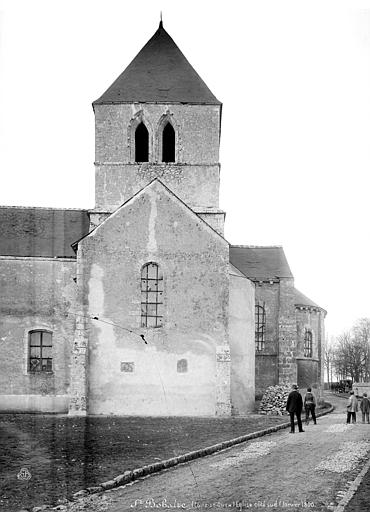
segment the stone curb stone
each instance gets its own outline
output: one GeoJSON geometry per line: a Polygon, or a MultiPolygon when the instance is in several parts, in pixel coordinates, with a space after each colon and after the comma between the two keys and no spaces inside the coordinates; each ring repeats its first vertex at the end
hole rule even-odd
{"type": "Polygon", "coordinates": [[[78,498],[83,497],[87,495],[88,493],[87,489],[82,489],[84,490],[81,490],[73,494],[73,499],[80,499],[78,498]]]}
{"type": "MultiPolygon", "coordinates": [[[[103,483],[95,487],[91,487],[79,491],[73,494],[73,500],[85,497],[85,496],[124,485],[142,477],[146,476],[195,459],[212,454],[252,439],[260,437],[290,427],[290,421],[273,427],[258,431],[226,441],[218,443],[209,447],[190,452],[176,457],[135,469],[132,471],[127,471],[111,480],[103,483]]],[[[330,413],[334,411],[335,407],[331,405],[328,409],[316,414],[316,418],[330,413]]],[[[48,508],[48,510],[57,510],[55,506],[54,508],[48,508]]],[[[41,511],[46,509],[37,509],[41,511]]]]}
{"type": "Polygon", "coordinates": [[[130,482],[132,479],[132,471],[127,471],[120,475],[118,475],[115,479],[114,477],[114,481],[116,481],[118,485],[122,485],[122,484],[130,482]]]}
{"type": "Polygon", "coordinates": [[[117,486],[117,482],[114,480],[110,480],[105,482],[104,482],[99,485],[104,489],[102,490],[108,490],[113,488],[117,486]]]}
{"type": "Polygon", "coordinates": [[[103,490],[103,487],[99,485],[100,486],[95,486],[89,487],[85,490],[87,490],[89,494],[93,494],[99,492],[103,490]]]}

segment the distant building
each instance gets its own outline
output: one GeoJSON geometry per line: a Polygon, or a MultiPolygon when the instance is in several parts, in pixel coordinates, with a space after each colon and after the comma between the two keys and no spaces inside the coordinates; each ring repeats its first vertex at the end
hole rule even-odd
{"type": "Polygon", "coordinates": [[[96,125],[95,206],[94,210],[0,207],[1,350],[2,360],[0,410],[67,412],[73,415],[98,414],[143,415],[243,415],[253,410],[255,393],[260,394],[267,384],[296,381],[320,387],[324,311],[294,290],[292,275],[281,248],[255,248],[229,245],[223,235],[224,213],[219,207],[219,148],[222,106],[192,67],[160,23],[159,29],[120,76],[93,105],[96,125]]]}

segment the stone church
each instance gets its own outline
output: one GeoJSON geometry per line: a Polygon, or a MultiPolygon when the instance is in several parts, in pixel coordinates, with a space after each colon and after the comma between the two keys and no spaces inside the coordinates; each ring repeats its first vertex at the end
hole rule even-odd
{"type": "Polygon", "coordinates": [[[184,416],[243,415],[253,411],[255,398],[270,384],[297,382],[320,389],[323,375],[322,362],[325,311],[295,289],[293,276],[281,247],[231,246],[224,238],[224,213],[219,206],[221,105],[160,24],[158,30],[119,77],[93,105],[95,117],[95,209],[89,210],[13,207],[0,207],[0,339],[2,359],[0,411],[67,412],[72,415],[98,414],[184,416]]]}

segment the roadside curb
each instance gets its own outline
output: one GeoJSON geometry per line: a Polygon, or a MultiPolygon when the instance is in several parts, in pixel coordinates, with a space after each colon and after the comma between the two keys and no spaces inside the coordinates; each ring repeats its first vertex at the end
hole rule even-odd
{"type": "MultiPolygon", "coordinates": [[[[189,462],[198,458],[204,457],[250,440],[290,427],[290,421],[276,426],[248,434],[201,449],[193,451],[165,460],[125,472],[112,479],[97,485],[80,490],[72,495],[72,502],[91,495],[122,486],[144,477],[157,473],[175,466],[189,462]]],[[[62,504],[49,508],[34,507],[31,511],[36,512],[43,510],[59,510],[61,511],[66,509],[66,505],[62,504]]],[[[317,417],[323,416],[334,411],[335,407],[331,405],[329,408],[316,414],[317,417]]]]}

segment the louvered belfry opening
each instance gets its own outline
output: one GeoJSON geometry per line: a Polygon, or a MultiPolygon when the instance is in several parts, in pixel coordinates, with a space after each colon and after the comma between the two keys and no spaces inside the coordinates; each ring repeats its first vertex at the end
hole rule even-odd
{"type": "Polygon", "coordinates": [[[148,131],[144,123],[142,121],[137,127],[135,133],[135,162],[149,162],[149,136],[148,131]]]}
{"type": "Polygon", "coordinates": [[[162,161],[167,163],[170,162],[175,162],[175,132],[173,127],[169,121],[164,127],[162,137],[162,161]]]}

